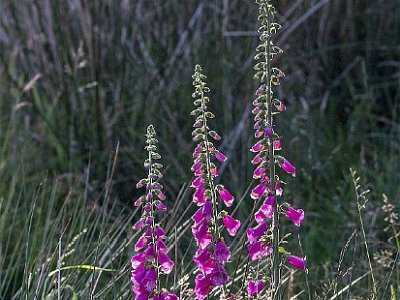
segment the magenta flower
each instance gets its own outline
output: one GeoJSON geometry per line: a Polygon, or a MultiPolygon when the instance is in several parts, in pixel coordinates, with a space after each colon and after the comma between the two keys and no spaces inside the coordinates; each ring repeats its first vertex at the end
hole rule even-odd
{"type": "Polygon", "coordinates": [[[274,149],[275,150],[277,151],[282,149],[281,140],[279,139],[277,139],[273,141],[273,145],[274,149]]]}
{"type": "Polygon", "coordinates": [[[270,127],[266,127],[264,131],[265,136],[269,138],[273,135],[273,129],[270,127]]]}
{"type": "Polygon", "coordinates": [[[174,265],[174,263],[168,255],[163,253],[159,253],[158,256],[158,258],[161,270],[165,273],[163,274],[170,274],[173,269],[174,265]]]}
{"type": "Polygon", "coordinates": [[[141,282],[141,285],[144,286],[145,290],[150,293],[153,292],[156,287],[157,277],[157,273],[155,268],[151,268],[147,270],[147,271],[141,282]]]}
{"type": "Polygon", "coordinates": [[[226,263],[230,258],[231,257],[231,253],[225,242],[221,241],[220,241],[218,242],[217,242],[214,249],[215,253],[215,259],[217,263],[222,265],[226,263]]]}
{"type": "Polygon", "coordinates": [[[225,162],[227,159],[227,157],[222,153],[218,151],[215,153],[215,157],[218,161],[223,162],[225,162]]]}
{"type": "Polygon", "coordinates": [[[263,136],[264,132],[261,130],[256,130],[254,136],[257,138],[261,138],[259,137],[263,136]]]}
{"type": "Polygon", "coordinates": [[[305,270],[307,264],[306,257],[302,258],[294,255],[289,255],[288,257],[288,261],[291,266],[296,269],[305,270]]]}
{"type": "Polygon", "coordinates": [[[300,227],[302,222],[303,222],[305,216],[304,215],[304,211],[301,209],[297,209],[297,210],[291,207],[289,207],[289,208],[286,212],[286,216],[296,225],[294,226],[300,227]]]}
{"type": "Polygon", "coordinates": [[[240,227],[241,223],[240,220],[237,220],[230,216],[231,215],[227,215],[223,217],[223,223],[227,230],[230,236],[235,236],[240,227]]]}
{"type": "Polygon", "coordinates": [[[257,226],[256,227],[247,229],[247,236],[250,243],[254,243],[255,242],[264,234],[267,229],[267,225],[266,223],[262,223],[257,226]]]}
{"type": "Polygon", "coordinates": [[[234,198],[231,194],[226,188],[222,187],[223,188],[218,189],[219,194],[222,200],[223,200],[227,207],[229,207],[233,204],[234,198]]]}
{"type": "Polygon", "coordinates": [[[263,290],[265,286],[265,282],[261,280],[257,280],[257,281],[250,280],[248,283],[247,287],[248,295],[249,297],[253,297],[255,296],[263,290]]]}
{"type": "Polygon", "coordinates": [[[137,231],[138,231],[144,228],[145,224],[141,218],[140,220],[139,220],[134,224],[132,228],[137,231]]]}
{"type": "Polygon", "coordinates": [[[213,288],[211,280],[209,278],[202,274],[198,274],[195,279],[195,288],[194,290],[197,297],[197,299],[201,300],[205,299],[212,289],[213,288]]]}
{"type": "Polygon", "coordinates": [[[143,253],[139,253],[131,258],[131,265],[134,270],[140,266],[144,263],[146,259],[146,255],[143,253]]]}
{"type": "Polygon", "coordinates": [[[278,111],[281,112],[285,111],[286,110],[286,106],[281,102],[282,101],[276,100],[274,104],[278,111]]]}
{"type": "Polygon", "coordinates": [[[167,210],[167,206],[163,203],[159,201],[157,201],[155,202],[156,208],[160,211],[165,211],[167,210]]]}
{"type": "Polygon", "coordinates": [[[266,185],[263,183],[261,183],[254,188],[253,189],[251,193],[251,198],[255,200],[260,199],[263,195],[266,190],[266,185]]]}
{"type": "Polygon", "coordinates": [[[210,278],[213,285],[218,286],[220,286],[224,284],[228,281],[228,276],[224,268],[222,267],[220,267],[212,273],[210,274],[210,278]]]}
{"type": "Polygon", "coordinates": [[[272,218],[273,216],[274,210],[274,206],[267,203],[265,203],[260,207],[260,211],[264,214],[266,218],[272,218]]]}
{"type": "Polygon", "coordinates": [[[255,213],[254,217],[255,215],[255,219],[258,224],[265,222],[266,218],[267,218],[265,214],[260,210],[259,210],[255,213]]]}
{"type": "Polygon", "coordinates": [[[211,175],[214,175],[212,176],[217,177],[219,173],[218,169],[215,167],[211,167],[210,171],[211,175]]]}
{"type": "Polygon", "coordinates": [[[261,259],[263,257],[267,256],[271,254],[273,250],[272,247],[269,246],[263,243],[264,242],[257,241],[257,242],[250,244],[247,247],[248,251],[250,255],[251,260],[253,261],[261,259]]]}
{"type": "Polygon", "coordinates": [[[216,263],[213,259],[212,254],[208,249],[197,249],[195,255],[193,256],[193,260],[196,264],[201,272],[205,274],[210,274],[213,270],[217,268],[217,264],[216,263]]]}
{"type": "Polygon", "coordinates": [[[264,203],[265,204],[272,206],[274,206],[276,202],[276,200],[274,196],[275,195],[269,194],[267,198],[264,203]]]}
{"type": "Polygon", "coordinates": [[[202,161],[198,161],[196,162],[192,165],[191,170],[194,172],[198,172],[203,167],[203,163],[202,161]]]}
{"type": "Polygon", "coordinates": [[[199,242],[199,245],[200,249],[206,249],[212,242],[212,234],[210,233],[208,233],[201,237],[201,238],[199,242]]]}
{"type": "Polygon", "coordinates": [[[193,153],[193,158],[197,158],[199,155],[203,150],[202,144],[201,143],[197,145],[193,153]]]}
{"type": "Polygon", "coordinates": [[[212,138],[218,141],[221,140],[221,136],[216,132],[214,131],[210,131],[209,133],[212,138]]]}
{"type": "Polygon", "coordinates": [[[296,175],[296,169],[288,160],[284,159],[280,166],[281,166],[282,169],[287,173],[293,176],[294,178],[296,175]]]}
{"type": "Polygon", "coordinates": [[[261,166],[257,167],[254,171],[253,176],[254,179],[262,178],[264,175],[266,170],[265,169],[263,166],[261,166]]]}
{"type": "Polygon", "coordinates": [[[260,223],[264,222],[268,217],[269,219],[273,217],[273,215],[275,207],[275,198],[273,195],[269,194],[267,198],[259,209],[256,213],[255,216],[256,222],[260,224],[260,223]]]}
{"type": "Polygon", "coordinates": [[[263,142],[262,144],[262,140],[260,141],[253,145],[253,146],[250,151],[255,153],[261,151],[264,147],[263,142]]]}
{"type": "Polygon", "coordinates": [[[194,188],[199,188],[202,184],[203,186],[204,180],[202,177],[198,177],[192,182],[191,187],[194,188]]]}
{"type": "Polygon", "coordinates": [[[251,162],[253,165],[257,165],[263,161],[263,158],[262,153],[258,153],[251,162]]]}
{"type": "Polygon", "coordinates": [[[143,249],[147,244],[147,238],[145,236],[141,236],[135,245],[135,251],[137,252],[143,249]]]}
{"type": "Polygon", "coordinates": [[[157,197],[162,201],[166,200],[166,197],[164,193],[163,192],[159,192],[158,194],[157,192],[157,197]]]}
{"type": "Polygon", "coordinates": [[[283,192],[282,185],[280,182],[276,182],[275,189],[275,194],[278,196],[282,196],[283,192]]]}
{"type": "Polygon", "coordinates": [[[204,186],[199,186],[201,187],[197,188],[194,194],[193,198],[193,202],[194,202],[199,206],[200,206],[204,205],[207,199],[205,192],[206,190],[204,186]]]}

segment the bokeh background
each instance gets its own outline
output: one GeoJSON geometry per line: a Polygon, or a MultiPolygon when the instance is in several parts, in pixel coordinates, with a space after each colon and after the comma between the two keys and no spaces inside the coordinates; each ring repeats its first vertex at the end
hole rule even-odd
{"type": "MultiPolygon", "coordinates": [[[[125,260],[132,250],[130,225],[134,217],[133,200],[142,192],[135,189],[135,182],[146,174],[142,165],[145,155],[143,149],[145,128],[152,122],[158,131],[168,197],[174,209],[167,219],[170,230],[186,210],[191,196],[186,184],[190,181],[192,110],[192,73],[195,64],[201,64],[208,77],[212,110],[217,116],[212,126],[224,137],[221,148],[231,159],[223,167],[222,180],[239,199],[251,183],[250,148],[254,140],[252,134],[251,103],[257,84],[253,77],[258,8],[252,1],[106,0],[95,1],[1,0],[0,5],[0,294],[7,300],[13,295],[52,295],[55,280],[45,274],[55,269],[59,236],[66,245],[74,243],[63,252],[65,265],[96,264],[114,268],[125,267],[118,275],[103,275],[77,270],[68,275],[66,294],[97,295],[100,299],[125,294],[115,288],[119,281],[126,289],[129,264],[125,260]]],[[[367,230],[373,249],[385,247],[387,238],[381,208],[383,192],[395,205],[399,203],[400,95],[400,2],[395,0],[276,0],[279,22],[283,27],[275,42],[285,51],[273,63],[287,74],[277,93],[289,109],[278,117],[278,130],[283,138],[284,155],[298,167],[298,177],[287,180],[286,194],[289,201],[306,209],[307,221],[301,232],[304,248],[311,263],[312,279],[316,282],[333,274],[342,248],[357,225],[358,218],[349,167],[358,170],[365,188],[371,189],[365,211],[367,230]]],[[[245,218],[251,206],[250,197],[238,211],[238,216],[245,218]]],[[[355,253],[362,252],[362,248],[354,246],[355,253]]],[[[361,244],[361,237],[353,243],[361,244]]]]}

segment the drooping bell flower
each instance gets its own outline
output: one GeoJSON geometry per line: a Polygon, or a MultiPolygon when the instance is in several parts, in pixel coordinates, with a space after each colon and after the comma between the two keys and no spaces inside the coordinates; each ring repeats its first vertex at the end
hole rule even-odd
{"type": "Polygon", "coordinates": [[[218,161],[223,162],[225,162],[227,159],[227,157],[222,153],[218,151],[215,153],[215,157],[218,161]]]}
{"type": "Polygon", "coordinates": [[[231,253],[225,242],[221,241],[218,241],[214,247],[215,257],[216,262],[219,264],[224,264],[230,259],[231,255],[231,253]]]}
{"type": "Polygon", "coordinates": [[[263,141],[264,140],[261,140],[259,141],[255,144],[253,146],[250,151],[256,153],[260,151],[264,148],[263,141]]]}
{"type": "Polygon", "coordinates": [[[208,276],[206,276],[202,274],[198,274],[195,279],[195,289],[194,289],[197,299],[201,300],[205,299],[212,289],[213,288],[212,283],[208,276]]]}
{"type": "Polygon", "coordinates": [[[296,169],[288,160],[284,159],[280,166],[281,166],[282,169],[287,173],[293,176],[294,178],[296,175],[296,169]]]}
{"type": "Polygon", "coordinates": [[[170,274],[173,269],[174,265],[174,263],[168,255],[164,253],[159,253],[158,256],[158,258],[161,270],[166,274],[170,274]]]}
{"type": "Polygon", "coordinates": [[[266,223],[262,223],[257,226],[253,228],[248,228],[247,231],[247,236],[250,243],[254,243],[255,242],[264,234],[267,229],[267,225],[266,223]]]}
{"type": "Polygon", "coordinates": [[[300,227],[302,222],[303,222],[305,215],[304,216],[304,211],[301,209],[294,209],[293,207],[289,207],[287,211],[286,212],[286,216],[293,222],[295,226],[300,227]]]}
{"type": "Polygon", "coordinates": [[[265,128],[264,132],[265,136],[269,138],[272,137],[273,133],[273,131],[272,127],[269,126],[265,128]]]}
{"type": "Polygon", "coordinates": [[[282,148],[281,140],[279,139],[277,139],[273,141],[273,146],[275,151],[281,150],[282,148]]]}
{"type": "Polygon", "coordinates": [[[141,285],[144,286],[145,290],[150,293],[153,292],[156,287],[157,281],[157,271],[154,269],[156,268],[152,268],[148,269],[143,279],[142,280],[141,285]]]}
{"type": "Polygon", "coordinates": [[[247,247],[251,260],[253,261],[261,259],[263,257],[268,256],[273,252],[272,247],[269,246],[260,241],[257,241],[257,242],[250,244],[247,247]]]}
{"type": "Polygon", "coordinates": [[[265,286],[265,282],[261,280],[259,280],[253,281],[255,280],[251,280],[248,282],[247,289],[248,295],[249,297],[253,297],[255,296],[263,290],[265,286]]]}
{"type": "Polygon", "coordinates": [[[228,276],[224,268],[220,266],[220,267],[210,274],[210,279],[213,285],[218,286],[220,286],[224,284],[228,281],[228,276]]]}
{"type": "Polygon", "coordinates": [[[259,166],[254,170],[253,177],[254,179],[258,179],[263,177],[265,173],[265,168],[261,165],[259,166]]]}
{"type": "Polygon", "coordinates": [[[262,153],[258,153],[253,159],[251,162],[253,165],[257,165],[261,163],[263,160],[263,158],[262,153]]]}
{"type": "Polygon", "coordinates": [[[203,167],[203,162],[199,160],[199,161],[196,162],[192,165],[191,170],[196,173],[197,172],[203,167]]]}
{"type": "Polygon", "coordinates": [[[275,194],[278,196],[282,196],[283,192],[283,190],[281,182],[276,182],[275,187],[275,194]]]}
{"type": "Polygon", "coordinates": [[[264,195],[264,191],[265,193],[267,187],[266,186],[264,183],[261,183],[254,188],[253,189],[251,193],[251,198],[255,200],[259,199],[264,195]]]}
{"type": "Polygon", "coordinates": [[[285,111],[286,109],[286,107],[281,101],[277,100],[273,102],[275,103],[274,104],[278,111],[281,112],[285,111]]]}
{"type": "Polygon", "coordinates": [[[137,231],[138,231],[144,228],[145,224],[143,220],[141,219],[139,219],[133,226],[132,228],[137,231]]]}
{"type": "Polygon", "coordinates": [[[233,204],[234,200],[234,198],[230,192],[225,188],[224,187],[220,187],[218,190],[218,192],[222,200],[223,200],[227,207],[229,207],[233,204]]]}
{"type": "Polygon", "coordinates": [[[306,257],[302,258],[294,255],[289,255],[288,257],[288,261],[291,266],[296,269],[303,270],[305,270],[307,266],[307,262],[306,257]]]}
{"type": "Polygon", "coordinates": [[[209,134],[213,139],[218,141],[221,140],[221,136],[216,132],[214,131],[210,131],[209,134]]]}
{"type": "Polygon", "coordinates": [[[145,236],[141,236],[135,245],[135,247],[134,247],[136,252],[137,252],[143,249],[147,244],[147,238],[145,236]]]}
{"type": "Polygon", "coordinates": [[[240,227],[241,223],[240,220],[237,220],[230,216],[231,215],[227,215],[222,218],[224,226],[225,226],[230,236],[235,236],[240,227]]]}
{"type": "Polygon", "coordinates": [[[202,177],[198,177],[194,180],[193,181],[191,185],[192,188],[199,188],[202,184],[203,186],[204,180],[204,178],[202,177]]]}

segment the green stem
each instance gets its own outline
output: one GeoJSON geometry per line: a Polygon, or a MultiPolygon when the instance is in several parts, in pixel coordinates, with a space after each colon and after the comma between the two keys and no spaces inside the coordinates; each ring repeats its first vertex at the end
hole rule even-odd
{"type": "MultiPolygon", "coordinates": [[[[204,93],[202,90],[201,95],[202,114],[204,119],[203,126],[203,130],[204,138],[203,142],[205,143],[204,147],[205,147],[206,160],[207,178],[209,188],[210,188],[212,204],[213,218],[213,222],[214,228],[212,233],[213,241],[213,247],[221,237],[218,224],[218,207],[216,191],[213,178],[211,172],[211,157],[209,149],[209,144],[208,137],[209,129],[207,123],[206,111],[205,110],[206,104],[204,98],[204,93]]],[[[225,298],[226,290],[225,285],[222,285],[222,291],[225,298]]]]}
{"type": "MultiPolygon", "coordinates": [[[[157,285],[156,294],[158,294],[160,290],[159,269],[158,249],[157,249],[155,228],[156,224],[155,225],[154,205],[154,201],[153,196],[154,198],[153,187],[153,182],[154,184],[153,175],[153,169],[152,152],[151,148],[148,152],[149,165],[148,178],[149,178],[150,190],[147,192],[152,195],[150,202],[151,208],[150,212],[150,216],[152,219],[152,242],[154,246],[155,250],[155,265],[157,276],[157,285]]],[[[151,146],[150,142],[148,146],[151,146]]],[[[147,137],[150,138],[152,137],[147,137]]]]}
{"type": "MultiPolygon", "coordinates": [[[[266,85],[267,91],[266,93],[267,97],[266,107],[267,105],[267,122],[269,127],[273,128],[272,101],[272,95],[271,64],[271,35],[270,30],[272,17],[270,13],[270,10],[267,6],[267,12],[268,16],[267,21],[267,31],[266,46],[264,52],[264,56],[266,61],[267,67],[265,74],[267,86],[266,85]]],[[[279,223],[278,204],[276,200],[275,203],[273,218],[273,237],[272,235],[273,243],[272,275],[273,291],[273,299],[278,299],[278,291],[280,282],[279,261],[279,223]]],[[[273,139],[269,137],[268,140],[268,148],[269,170],[270,179],[269,186],[271,192],[274,198],[276,194],[275,189],[275,169],[274,154],[273,139]]]]}

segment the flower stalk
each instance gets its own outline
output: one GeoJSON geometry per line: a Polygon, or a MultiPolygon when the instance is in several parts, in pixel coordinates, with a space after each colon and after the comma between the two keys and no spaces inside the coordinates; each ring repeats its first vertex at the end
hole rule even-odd
{"type": "Polygon", "coordinates": [[[240,227],[240,221],[236,220],[225,211],[218,211],[219,203],[221,200],[228,208],[233,204],[234,198],[228,190],[221,184],[216,185],[215,179],[218,175],[218,170],[216,166],[216,161],[223,162],[227,159],[225,155],[218,150],[213,144],[212,139],[216,141],[221,140],[221,136],[209,127],[208,120],[216,117],[208,109],[209,98],[205,95],[210,91],[205,82],[206,76],[202,74],[202,70],[200,66],[196,65],[193,77],[193,84],[196,90],[192,95],[196,109],[190,114],[196,117],[194,125],[195,128],[192,133],[194,142],[198,142],[193,154],[194,162],[192,167],[195,177],[191,186],[195,189],[193,201],[199,208],[192,217],[194,223],[192,227],[192,231],[198,248],[193,258],[200,272],[196,277],[195,282],[195,291],[197,299],[203,299],[207,297],[215,287],[221,287],[224,297],[226,293],[225,285],[228,280],[228,275],[224,267],[231,257],[231,253],[225,242],[220,229],[220,222],[227,230],[230,236],[234,236],[240,227]]]}
{"type": "Polygon", "coordinates": [[[157,146],[158,142],[154,126],[150,125],[147,129],[146,138],[146,149],[148,153],[148,157],[143,164],[148,170],[148,174],[146,178],[140,180],[136,186],[137,188],[146,187],[146,193],[135,201],[135,206],[142,207],[142,214],[139,220],[134,224],[133,229],[143,233],[135,245],[135,255],[131,258],[132,270],[132,289],[137,299],[168,300],[179,300],[176,295],[161,288],[160,277],[163,274],[169,274],[173,270],[174,264],[168,255],[168,249],[164,242],[166,238],[166,234],[164,230],[156,221],[156,212],[165,211],[167,208],[163,202],[166,198],[163,192],[163,187],[158,181],[163,177],[161,170],[163,166],[157,162],[161,157],[157,151],[157,146]]]}
{"type": "MultiPolygon", "coordinates": [[[[280,84],[280,80],[285,76],[283,72],[277,68],[272,66],[272,59],[284,51],[273,43],[273,38],[281,27],[275,20],[276,11],[270,0],[255,0],[259,7],[259,16],[260,26],[258,31],[260,35],[260,43],[256,49],[257,53],[255,57],[256,63],[254,68],[256,72],[254,77],[261,83],[256,92],[256,97],[253,101],[254,126],[256,142],[250,151],[256,154],[252,162],[255,167],[253,178],[260,181],[251,192],[251,198],[257,202],[262,202],[254,216],[258,226],[247,229],[248,243],[248,249],[251,260],[255,261],[270,256],[270,276],[272,299],[280,299],[281,263],[280,245],[281,239],[280,234],[280,216],[283,212],[298,228],[305,217],[302,209],[297,210],[288,205],[286,212],[278,201],[283,192],[282,187],[283,182],[278,178],[276,165],[280,167],[283,171],[296,177],[296,168],[287,160],[276,152],[283,150],[279,134],[275,131],[274,116],[286,110],[286,106],[274,96],[274,87],[280,84]]],[[[295,256],[290,256],[290,262],[301,260],[304,264],[289,264],[299,270],[299,266],[305,266],[305,259],[301,258],[294,260],[295,256]]]]}

